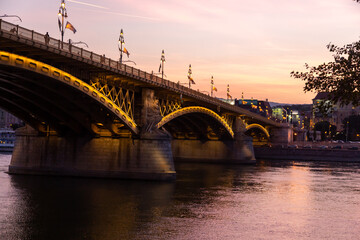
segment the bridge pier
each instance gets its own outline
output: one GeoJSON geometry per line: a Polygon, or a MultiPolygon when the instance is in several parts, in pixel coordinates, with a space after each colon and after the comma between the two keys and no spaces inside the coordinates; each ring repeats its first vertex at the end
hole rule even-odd
{"type": "Polygon", "coordinates": [[[148,134],[144,135],[137,139],[125,138],[97,137],[98,138],[82,137],[60,137],[55,135],[45,136],[38,135],[38,132],[29,127],[25,127],[16,132],[16,142],[13,154],[9,168],[9,173],[18,174],[66,175],[71,176],[80,176],[103,177],[133,179],[170,180],[175,178],[175,173],[171,149],[170,141],[169,137],[148,134]]]}
{"type": "Polygon", "coordinates": [[[288,144],[293,142],[293,130],[292,126],[288,124],[284,124],[283,127],[279,128],[271,128],[270,132],[271,140],[270,138],[271,143],[288,144]]]}
{"type": "Polygon", "coordinates": [[[200,162],[224,163],[247,164],[251,164],[255,163],[255,159],[254,154],[251,137],[244,136],[242,140],[235,141],[231,140],[223,141],[216,141],[210,140],[206,141],[196,140],[180,140],[174,139],[172,142],[173,155],[175,160],[183,161],[200,162]]]}
{"type": "Polygon", "coordinates": [[[252,164],[256,163],[252,142],[252,138],[244,134],[245,130],[245,127],[240,118],[236,118],[234,125],[234,139],[228,140],[210,140],[206,141],[198,140],[186,140],[174,139],[172,142],[173,155],[175,160],[185,161],[206,162],[226,163],[247,164],[252,164]]]}

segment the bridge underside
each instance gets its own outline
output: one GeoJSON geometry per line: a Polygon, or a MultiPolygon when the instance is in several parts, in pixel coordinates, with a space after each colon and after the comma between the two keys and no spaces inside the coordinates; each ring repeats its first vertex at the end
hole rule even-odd
{"type": "Polygon", "coordinates": [[[129,134],[129,132],[113,113],[109,111],[96,101],[88,96],[65,84],[43,75],[23,69],[10,66],[2,65],[0,71],[0,107],[15,115],[40,132],[56,131],[57,135],[96,135],[105,132],[116,135],[129,134]]]}
{"type": "Polygon", "coordinates": [[[163,126],[166,130],[172,134],[173,138],[178,139],[187,139],[196,140],[194,139],[203,140],[220,140],[232,139],[232,137],[224,127],[224,126],[220,124],[218,120],[213,118],[208,115],[200,113],[189,113],[175,118],[168,122],[163,126]]]}

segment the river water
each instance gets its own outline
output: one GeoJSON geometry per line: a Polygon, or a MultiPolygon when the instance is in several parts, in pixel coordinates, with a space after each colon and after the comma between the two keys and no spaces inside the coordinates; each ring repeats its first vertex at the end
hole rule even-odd
{"type": "Polygon", "coordinates": [[[186,163],[176,164],[177,180],[171,183],[142,181],[131,181],[103,179],[10,175],[6,173],[11,155],[0,154],[0,239],[99,239],[103,240],[122,239],[343,239],[360,239],[360,164],[300,162],[271,162],[259,161],[256,166],[201,164],[192,164],[186,163]]]}

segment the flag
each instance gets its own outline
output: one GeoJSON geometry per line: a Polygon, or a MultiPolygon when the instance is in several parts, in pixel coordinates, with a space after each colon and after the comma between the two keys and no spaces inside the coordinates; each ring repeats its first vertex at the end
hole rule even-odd
{"type": "Polygon", "coordinates": [[[58,20],[58,24],[60,33],[62,29],[61,28],[61,23],[59,17],[58,20]]]}
{"type": "Polygon", "coordinates": [[[65,28],[69,29],[69,30],[73,31],[74,35],[76,32],[76,30],[74,26],[69,22],[67,22],[65,28]]]}
{"type": "Polygon", "coordinates": [[[227,92],[227,97],[231,99],[232,101],[232,96],[228,93],[227,92]]]}
{"type": "Polygon", "coordinates": [[[128,51],[125,47],[124,48],[123,52],[128,55],[126,56],[129,58],[130,53],[128,51]]]}
{"type": "Polygon", "coordinates": [[[213,85],[213,90],[217,92],[217,88],[214,86],[213,85]]]}
{"type": "Polygon", "coordinates": [[[189,75],[188,78],[191,83],[191,84],[195,84],[195,81],[193,79],[193,77],[192,79],[189,75]]]}
{"type": "Polygon", "coordinates": [[[158,73],[159,72],[161,71],[161,62],[160,64],[158,73]]]}

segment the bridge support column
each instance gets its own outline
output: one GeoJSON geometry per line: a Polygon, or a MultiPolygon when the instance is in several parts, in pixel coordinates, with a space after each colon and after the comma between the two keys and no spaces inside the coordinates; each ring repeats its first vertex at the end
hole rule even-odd
{"type": "Polygon", "coordinates": [[[144,136],[138,139],[124,138],[100,137],[96,138],[82,137],[76,137],[42,136],[36,131],[29,127],[25,127],[17,131],[16,142],[10,166],[9,167],[9,173],[20,174],[64,175],[75,176],[106,177],[114,178],[137,179],[170,180],[175,178],[175,173],[172,158],[171,148],[169,139],[151,136],[144,136]]]}
{"type": "Polygon", "coordinates": [[[255,159],[253,147],[252,142],[252,138],[245,135],[244,133],[245,129],[242,123],[241,119],[236,119],[234,126],[234,131],[235,135],[233,140],[214,141],[212,140],[205,141],[197,140],[183,140],[175,139],[172,141],[172,145],[173,153],[175,160],[185,161],[204,162],[230,163],[249,164],[256,163],[255,159]]]}
{"type": "Polygon", "coordinates": [[[271,143],[278,143],[285,144],[292,143],[293,141],[293,130],[290,124],[284,124],[284,126],[280,128],[272,128],[270,131],[271,140],[270,138],[271,143]]]}

